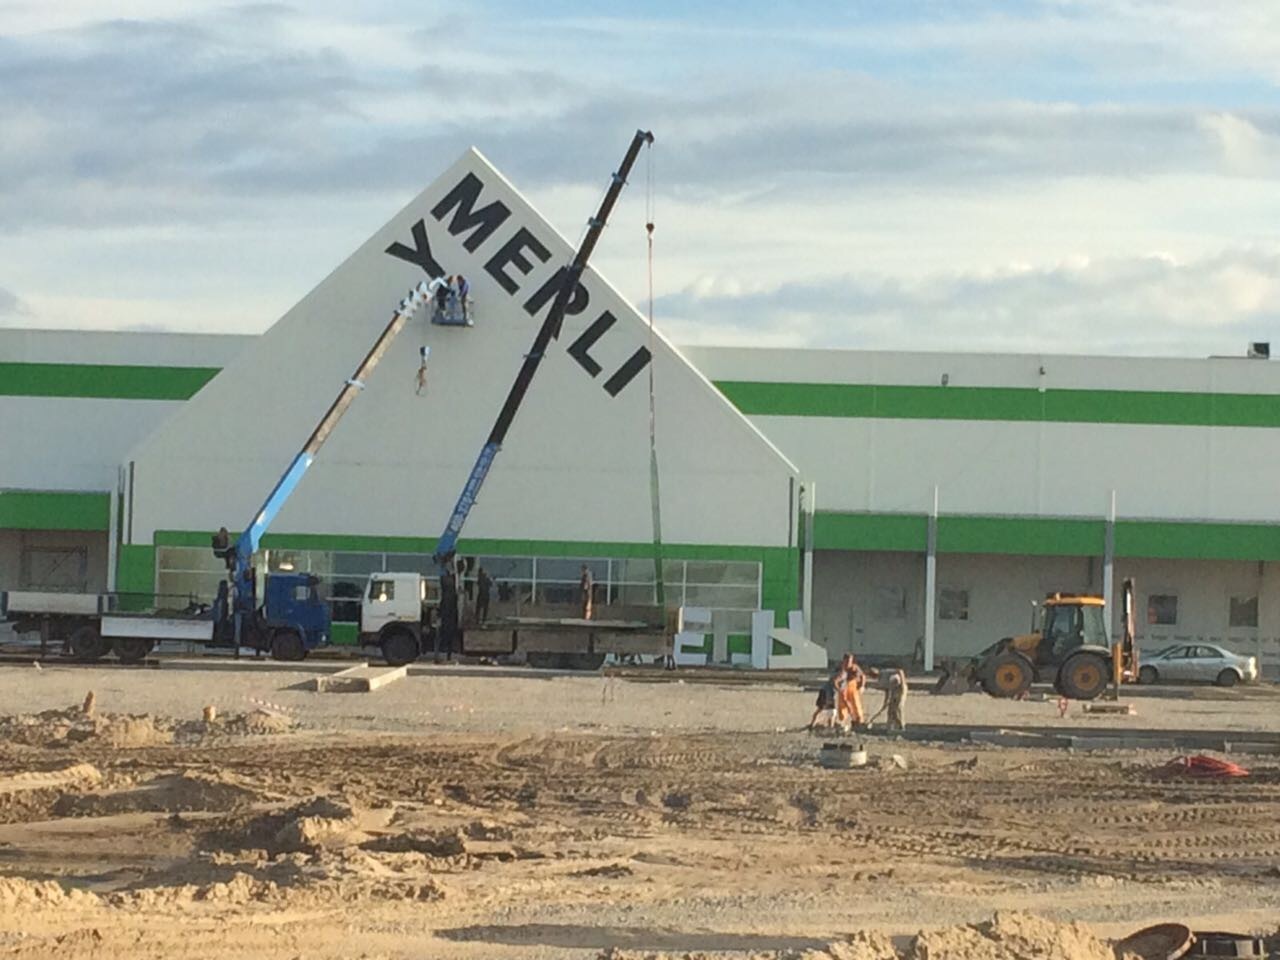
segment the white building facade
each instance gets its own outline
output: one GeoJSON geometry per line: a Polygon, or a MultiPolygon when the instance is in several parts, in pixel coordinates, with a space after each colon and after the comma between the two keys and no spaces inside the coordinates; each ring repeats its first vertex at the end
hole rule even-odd
{"type": "MultiPolygon", "coordinates": [[[[652,602],[659,555],[667,601],[723,611],[741,648],[752,610],[806,610],[810,635],[834,658],[848,649],[869,658],[918,659],[971,653],[1027,626],[1032,602],[1051,590],[1107,592],[1125,576],[1137,580],[1145,646],[1194,637],[1263,650],[1280,634],[1280,505],[1269,492],[1280,461],[1280,368],[1259,359],[1192,360],[672,347],[596,273],[588,271],[492,472],[460,545],[493,573],[502,590],[554,603],[571,597],[584,562],[611,601],[652,602]],[[655,547],[649,445],[649,373],[653,373],[663,545],[655,547]]],[[[330,586],[339,641],[354,638],[352,594],[370,571],[430,568],[431,552],[573,250],[479,154],[471,150],[260,337],[0,330],[0,588],[115,589],[151,604],[211,597],[220,571],[208,542],[216,528],[242,529],[410,287],[430,275],[466,275],[474,307],[473,327],[412,326],[399,336],[264,541],[268,568],[312,569],[330,586]],[[430,347],[426,390],[415,389],[421,346],[430,347]]]]}

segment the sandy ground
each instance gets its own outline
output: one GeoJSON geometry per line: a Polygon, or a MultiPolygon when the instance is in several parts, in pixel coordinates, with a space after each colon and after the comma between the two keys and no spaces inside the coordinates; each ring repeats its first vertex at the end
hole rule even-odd
{"type": "MultiPolygon", "coordinates": [[[[823,739],[795,731],[808,717],[813,696],[796,685],[648,682],[455,668],[424,671],[374,694],[317,694],[297,688],[311,674],[267,664],[240,669],[197,664],[150,670],[0,666],[0,956],[149,958],[174,956],[527,958],[670,955],[854,957],[859,959],[1046,956],[1094,960],[1098,941],[1159,921],[1180,920],[1205,928],[1274,929],[1280,908],[1280,757],[1235,757],[1253,770],[1247,779],[1207,782],[1162,777],[1163,753],[1089,753],[873,741],[869,769],[828,771],[817,763],[823,739]],[[1007,909],[1091,925],[1088,931],[1007,916],[982,930],[966,927],[1007,909]],[[935,940],[921,947],[903,938],[926,927],[935,940]],[[78,709],[89,689],[96,695],[93,716],[78,709]],[[206,703],[220,713],[212,725],[200,719],[206,703]]],[[[1139,697],[1135,726],[1276,730],[1277,701],[1269,690],[1139,697]]],[[[975,696],[911,699],[911,720],[1095,727],[1075,710],[1059,721],[1053,703],[1004,703],[975,696]]]]}
{"type": "MultiPolygon", "coordinates": [[[[683,672],[684,680],[648,670],[628,682],[626,673],[614,677],[522,669],[448,665],[416,665],[408,680],[390,685],[371,696],[319,696],[306,688],[309,678],[350,665],[345,661],[305,663],[300,669],[278,662],[207,658],[165,661],[157,670],[114,667],[47,666],[42,669],[0,665],[0,703],[25,712],[61,708],[94,689],[104,709],[184,717],[208,703],[227,713],[264,707],[288,713],[312,729],[406,732],[468,731],[531,733],[572,730],[647,734],[651,731],[773,732],[806,723],[813,708],[815,676],[774,682],[740,670],[731,683],[706,682],[698,671],[683,672]]],[[[1015,726],[1058,726],[1084,734],[1097,727],[1280,731],[1280,688],[1269,685],[1229,690],[1206,687],[1126,688],[1126,697],[1137,711],[1131,716],[1089,716],[1076,703],[1065,718],[1058,717],[1057,701],[998,701],[976,694],[949,697],[911,696],[908,720],[918,724],[949,723],[1015,726]]],[[[882,695],[868,691],[867,704],[874,712],[882,695]]]]}

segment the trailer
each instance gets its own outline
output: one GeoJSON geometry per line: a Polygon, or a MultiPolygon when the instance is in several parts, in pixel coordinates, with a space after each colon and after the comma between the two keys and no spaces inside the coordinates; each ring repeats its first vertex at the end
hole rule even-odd
{"type": "MultiPolygon", "coordinates": [[[[665,656],[670,654],[678,625],[673,620],[674,614],[657,605],[616,605],[599,607],[591,620],[572,615],[564,606],[494,603],[490,616],[481,624],[472,616],[463,616],[459,634],[458,653],[469,656],[509,656],[523,659],[532,666],[568,669],[599,669],[607,656],[665,656]]],[[[361,646],[380,648],[383,658],[392,665],[403,665],[435,650],[438,633],[438,599],[428,578],[418,573],[371,573],[362,592],[359,633],[361,646]]]]}
{"type": "Polygon", "coordinates": [[[55,647],[63,654],[82,660],[99,660],[111,652],[122,662],[131,663],[144,659],[161,640],[172,640],[208,644],[213,638],[213,620],[207,611],[139,613],[119,610],[120,598],[112,594],[78,594],[32,591],[0,591],[0,621],[9,622],[18,634],[36,633],[39,637],[42,656],[47,656],[55,647]]]}

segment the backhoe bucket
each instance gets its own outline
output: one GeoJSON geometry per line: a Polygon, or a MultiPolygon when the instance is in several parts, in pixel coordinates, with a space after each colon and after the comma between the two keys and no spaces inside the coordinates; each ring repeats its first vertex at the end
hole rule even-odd
{"type": "Polygon", "coordinates": [[[940,676],[931,692],[935,695],[956,695],[969,692],[977,685],[972,664],[967,661],[958,661],[945,659],[939,661],[940,676]]]}

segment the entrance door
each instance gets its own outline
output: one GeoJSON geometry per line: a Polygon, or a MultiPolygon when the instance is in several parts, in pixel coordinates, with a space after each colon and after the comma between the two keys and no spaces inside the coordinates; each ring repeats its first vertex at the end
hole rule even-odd
{"type": "Polygon", "coordinates": [[[20,562],[20,577],[21,589],[31,590],[65,592],[86,592],[88,587],[88,557],[87,548],[83,546],[65,547],[23,546],[20,562]]]}

